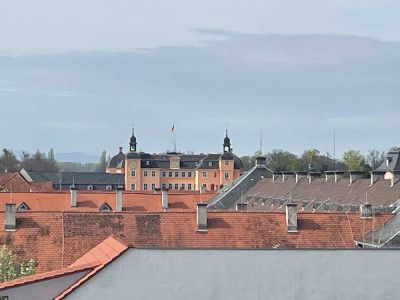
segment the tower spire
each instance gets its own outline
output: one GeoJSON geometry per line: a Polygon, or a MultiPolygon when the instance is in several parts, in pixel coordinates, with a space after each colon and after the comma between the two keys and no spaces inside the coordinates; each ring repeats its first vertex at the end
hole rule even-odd
{"type": "Polygon", "coordinates": [[[129,146],[130,144],[130,151],[132,152],[136,152],[137,150],[137,142],[134,132],[134,127],[133,125],[135,124],[132,124],[132,137],[131,135],[129,146]]]}

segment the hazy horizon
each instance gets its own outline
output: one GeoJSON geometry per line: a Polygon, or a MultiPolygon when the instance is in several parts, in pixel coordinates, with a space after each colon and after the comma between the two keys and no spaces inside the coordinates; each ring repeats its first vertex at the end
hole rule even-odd
{"type": "Polygon", "coordinates": [[[122,0],[116,3],[104,0],[79,2],[42,1],[32,2],[25,0],[21,3],[7,2],[0,14],[0,36],[0,109],[1,147],[33,151],[39,148],[44,153],[51,147],[57,152],[80,152],[98,156],[104,148],[111,155],[116,154],[120,145],[127,151],[133,123],[140,150],[152,153],[174,148],[170,129],[175,123],[177,150],[209,153],[221,151],[227,123],[234,152],[240,155],[251,155],[260,148],[260,129],[263,128],[263,150],[283,149],[299,155],[306,149],[317,148],[323,153],[333,152],[333,132],[336,131],[336,150],[338,158],[345,150],[354,149],[365,153],[370,149],[386,150],[400,144],[400,134],[397,129],[399,113],[400,45],[400,19],[396,17],[400,4],[393,1],[328,1],[323,4],[315,0],[288,4],[280,1],[220,2],[165,2],[154,0],[145,3],[122,0]]]}

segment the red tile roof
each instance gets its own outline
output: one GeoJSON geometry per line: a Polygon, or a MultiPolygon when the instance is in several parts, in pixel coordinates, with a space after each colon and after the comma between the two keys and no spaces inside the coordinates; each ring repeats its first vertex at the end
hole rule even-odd
{"type": "MultiPolygon", "coordinates": [[[[16,203],[17,207],[23,202],[29,207],[31,211],[71,211],[80,212],[99,211],[99,208],[106,202],[113,210],[115,209],[116,195],[116,191],[78,191],[77,196],[77,207],[71,208],[70,203],[70,191],[52,191],[54,192],[12,193],[0,193],[0,211],[4,211],[5,203],[16,203]]],[[[161,204],[161,194],[130,192],[123,192],[123,211],[144,212],[159,212],[163,211],[161,204]]],[[[206,202],[216,194],[211,193],[201,194],[198,192],[176,193],[172,192],[168,194],[169,202],[169,207],[168,211],[182,211],[189,210],[194,211],[198,202],[206,202]]]]}
{"type": "MultiPolygon", "coordinates": [[[[109,237],[85,254],[71,265],[69,267],[25,277],[3,283],[0,284],[0,291],[6,289],[16,287],[22,285],[34,283],[41,281],[63,276],[87,270],[89,272],[85,275],[74,284],[63,292],[62,295],[65,296],[87,280],[120,255],[128,248],[124,243],[113,237],[109,237]]],[[[55,299],[62,299],[62,297],[58,297],[55,299]]]]}
{"type": "Polygon", "coordinates": [[[87,270],[89,271],[94,269],[94,265],[88,264],[86,265],[80,265],[76,267],[70,268],[66,268],[37,274],[30,276],[20,278],[2,283],[0,283],[0,292],[5,289],[17,287],[23,285],[29,284],[36,283],[40,281],[52,279],[54,278],[72,274],[80,272],[87,270]]]}
{"type": "MultiPolygon", "coordinates": [[[[71,264],[109,236],[114,236],[132,247],[157,248],[341,248],[355,248],[354,240],[361,237],[372,229],[380,226],[391,219],[394,215],[376,215],[373,220],[362,220],[358,213],[298,213],[298,233],[288,233],[284,213],[247,212],[208,212],[208,231],[204,233],[196,232],[196,212],[186,212],[146,213],[136,214],[131,212],[113,213],[31,212],[17,212],[17,230],[13,232],[0,231],[0,244],[4,244],[23,260],[35,259],[38,263],[38,273],[62,268],[71,264]]],[[[98,259],[106,259],[98,250],[90,253],[98,259]]],[[[4,214],[0,212],[0,229],[4,228],[4,214]]],[[[108,252],[104,249],[103,254],[108,252]]]]}
{"type": "Polygon", "coordinates": [[[127,245],[114,237],[109,237],[97,246],[91,250],[78,260],[69,267],[77,266],[88,263],[96,263],[99,265],[73,285],[61,293],[55,300],[63,299],[69,294],[89,279],[119,256],[128,249],[127,245]]]}
{"type": "Polygon", "coordinates": [[[11,172],[13,173],[0,174],[0,191],[13,192],[43,192],[52,190],[52,183],[51,181],[36,183],[31,183],[26,181],[22,175],[18,172],[11,172]]]}

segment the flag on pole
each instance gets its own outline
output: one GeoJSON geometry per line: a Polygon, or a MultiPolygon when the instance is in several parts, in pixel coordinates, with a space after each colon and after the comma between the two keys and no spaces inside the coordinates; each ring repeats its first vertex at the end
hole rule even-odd
{"type": "Polygon", "coordinates": [[[171,129],[171,133],[174,133],[175,130],[174,123],[171,129]]]}

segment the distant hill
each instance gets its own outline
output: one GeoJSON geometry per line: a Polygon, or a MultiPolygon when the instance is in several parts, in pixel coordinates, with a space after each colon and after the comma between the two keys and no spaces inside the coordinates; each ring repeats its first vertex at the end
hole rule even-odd
{"type": "Polygon", "coordinates": [[[99,156],[84,154],[86,153],[76,152],[71,152],[69,153],[55,153],[55,159],[60,162],[69,162],[88,163],[98,163],[100,159],[100,157],[99,156]]]}
{"type": "MultiPolygon", "coordinates": [[[[70,152],[66,153],[55,153],[55,159],[59,162],[67,162],[86,163],[98,163],[100,159],[100,157],[99,156],[91,155],[79,152],[70,152]]],[[[33,153],[29,151],[20,150],[17,150],[13,152],[15,153],[15,154],[18,159],[21,159],[23,151],[28,153],[31,154],[33,153]]]]}

